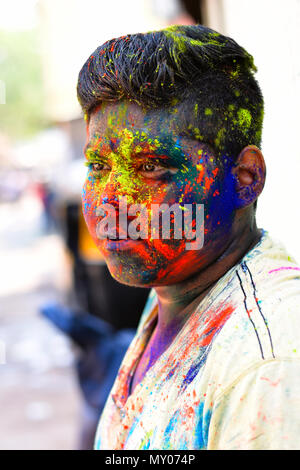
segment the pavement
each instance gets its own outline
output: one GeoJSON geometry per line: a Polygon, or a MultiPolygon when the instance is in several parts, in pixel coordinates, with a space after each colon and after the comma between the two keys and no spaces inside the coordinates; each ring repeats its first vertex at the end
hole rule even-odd
{"type": "Polygon", "coordinates": [[[81,415],[81,399],[73,368],[77,353],[70,341],[43,317],[38,313],[41,304],[50,300],[64,301],[70,286],[71,278],[70,263],[64,249],[63,239],[54,231],[46,234],[43,227],[42,209],[36,197],[30,193],[24,195],[18,202],[0,204],[0,407],[1,411],[0,430],[0,450],[69,450],[77,448],[81,415]]]}

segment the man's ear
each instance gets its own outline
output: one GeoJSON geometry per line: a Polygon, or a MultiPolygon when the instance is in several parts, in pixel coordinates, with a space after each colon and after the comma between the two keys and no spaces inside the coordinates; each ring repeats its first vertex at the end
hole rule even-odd
{"type": "Polygon", "coordinates": [[[240,152],[235,165],[232,171],[236,181],[236,204],[237,208],[245,207],[254,203],[262,191],[265,183],[266,169],[264,158],[259,148],[253,145],[251,145],[246,147],[240,152]]]}

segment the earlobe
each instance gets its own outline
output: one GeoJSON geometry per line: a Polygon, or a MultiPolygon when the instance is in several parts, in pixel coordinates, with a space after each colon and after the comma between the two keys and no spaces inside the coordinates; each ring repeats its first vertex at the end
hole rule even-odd
{"type": "Polygon", "coordinates": [[[258,147],[252,145],[244,148],[240,153],[237,159],[235,167],[233,168],[233,172],[236,182],[236,207],[239,208],[245,207],[253,204],[261,193],[263,189],[265,181],[266,171],[265,162],[262,153],[258,147]]]}

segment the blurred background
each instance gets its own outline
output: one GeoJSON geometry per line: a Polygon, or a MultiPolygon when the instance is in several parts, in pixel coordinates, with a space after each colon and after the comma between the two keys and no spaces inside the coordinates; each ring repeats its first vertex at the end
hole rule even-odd
{"type": "Polygon", "coordinates": [[[300,0],[113,0],[0,0],[0,408],[0,449],[91,449],[95,426],[119,363],[133,334],[148,294],[147,290],[123,287],[113,281],[87,233],[81,213],[80,194],[86,171],[82,153],[85,137],[84,121],[76,98],[76,85],[78,73],[83,63],[96,47],[108,39],[124,34],[158,29],[168,25],[201,23],[233,38],[253,55],[258,69],[257,77],[265,98],[265,118],[262,149],[267,163],[267,183],[258,205],[258,223],[276,238],[280,239],[300,263],[299,179],[300,169],[299,131],[300,33],[300,0]]]}

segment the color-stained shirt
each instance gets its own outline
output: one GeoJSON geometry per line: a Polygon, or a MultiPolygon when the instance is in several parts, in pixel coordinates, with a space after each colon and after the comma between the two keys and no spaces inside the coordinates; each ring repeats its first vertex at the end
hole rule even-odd
{"type": "Polygon", "coordinates": [[[159,358],[129,396],[129,386],[136,366],[152,333],[157,314],[157,299],[155,293],[151,291],[136,334],[125,356],[99,423],[95,441],[95,449],[189,450],[300,449],[300,269],[281,244],[272,240],[267,232],[263,232],[260,242],[236,265],[223,276],[200,303],[166,351],[159,358]]]}

